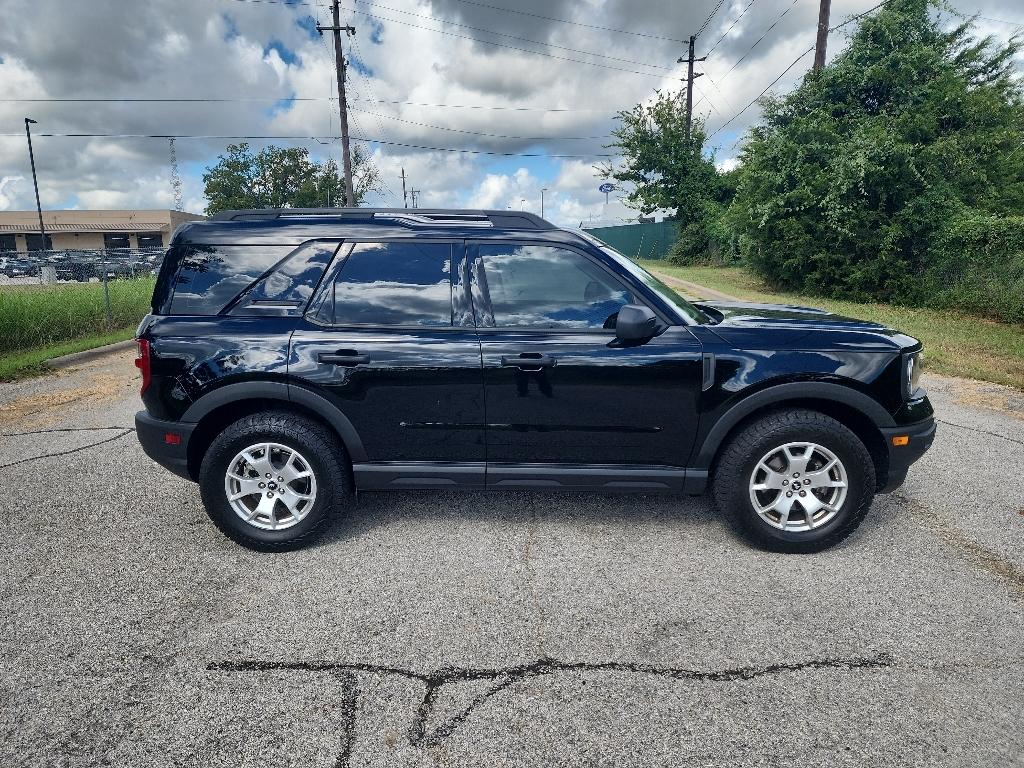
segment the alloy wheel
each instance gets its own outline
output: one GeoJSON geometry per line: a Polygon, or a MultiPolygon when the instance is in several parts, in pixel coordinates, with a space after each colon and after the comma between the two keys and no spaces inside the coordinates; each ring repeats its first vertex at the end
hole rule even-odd
{"type": "Polygon", "coordinates": [[[224,486],[227,499],[234,512],[249,525],[266,530],[283,530],[298,524],[311,510],[316,500],[317,488],[316,477],[310,464],[296,449],[277,443],[265,442],[252,445],[238,452],[229,464],[225,476],[224,486]]]}
{"type": "Polygon", "coordinates": [[[839,512],[846,498],[849,482],[846,470],[841,460],[826,447],[811,442],[790,442],[773,449],[764,455],[754,468],[748,483],[750,501],[759,517],[773,527],[789,532],[803,532],[817,529],[831,521],[839,512]]]}

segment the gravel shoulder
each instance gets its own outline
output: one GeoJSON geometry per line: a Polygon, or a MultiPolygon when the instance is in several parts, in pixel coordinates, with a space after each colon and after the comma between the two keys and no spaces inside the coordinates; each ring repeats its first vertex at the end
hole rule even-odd
{"type": "Polygon", "coordinates": [[[515,766],[1008,765],[1021,764],[1024,668],[1024,425],[1018,393],[994,385],[930,376],[925,380],[941,420],[936,442],[899,492],[880,497],[862,528],[838,548],[813,556],[786,556],[757,551],[741,543],[715,515],[707,498],[523,493],[365,493],[316,546],[290,554],[259,554],[240,549],[220,535],[204,515],[196,487],[158,468],[141,453],[131,429],[138,383],[130,352],[119,352],[49,377],[0,386],[0,484],[11,501],[0,561],[0,764],[14,766],[515,766]]]}

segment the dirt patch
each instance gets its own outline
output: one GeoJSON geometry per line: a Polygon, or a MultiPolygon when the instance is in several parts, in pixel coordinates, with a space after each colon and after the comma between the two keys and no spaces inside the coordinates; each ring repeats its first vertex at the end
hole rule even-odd
{"type": "MultiPolygon", "coordinates": [[[[39,428],[56,422],[65,412],[66,406],[85,400],[94,403],[114,401],[124,396],[125,392],[135,386],[134,378],[105,372],[90,374],[80,385],[55,391],[41,392],[15,398],[8,402],[0,405],[0,423],[7,428],[39,428]]],[[[65,375],[60,378],[70,378],[65,375]]]]}
{"type": "Polygon", "coordinates": [[[1024,421],[1024,394],[1014,389],[1000,385],[963,378],[957,378],[939,375],[928,372],[930,378],[938,382],[942,389],[949,393],[959,405],[988,409],[1024,421]]]}

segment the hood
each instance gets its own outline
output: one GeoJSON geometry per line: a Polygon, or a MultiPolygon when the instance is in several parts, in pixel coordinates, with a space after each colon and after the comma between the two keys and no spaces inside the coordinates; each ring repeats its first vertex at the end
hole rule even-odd
{"type": "Polygon", "coordinates": [[[793,305],[771,304],[736,301],[703,301],[695,303],[713,320],[712,328],[717,335],[738,346],[789,346],[805,344],[829,346],[838,346],[902,348],[915,346],[918,341],[884,325],[835,314],[821,309],[793,305]]]}

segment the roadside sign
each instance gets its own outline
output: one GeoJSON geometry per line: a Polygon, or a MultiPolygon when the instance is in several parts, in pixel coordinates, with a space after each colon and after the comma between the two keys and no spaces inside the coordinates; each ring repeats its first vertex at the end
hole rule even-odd
{"type": "Polygon", "coordinates": [[[601,192],[607,194],[616,189],[615,185],[607,182],[600,185],[599,190],[601,192]]]}

